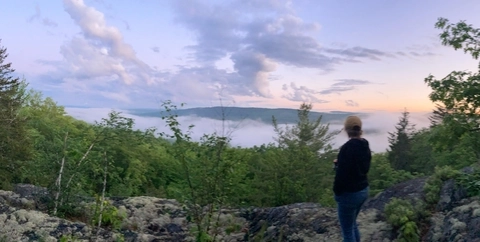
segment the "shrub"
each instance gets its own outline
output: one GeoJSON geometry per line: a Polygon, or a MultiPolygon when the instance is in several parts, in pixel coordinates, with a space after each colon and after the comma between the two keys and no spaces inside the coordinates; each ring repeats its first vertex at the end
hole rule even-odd
{"type": "MultiPolygon", "coordinates": [[[[422,207],[415,207],[408,201],[401,199],[393,198],[385,207],[385,213],[388,223],[392,225],[393,229],[399,233],[397,237],[398,241],[409,242],[415,242],[420,241],[420,233],[418,228],[417,223],[423,214],[418,212],[422,211],[422,207]]],[[[423,203],[418,202],[419,206],[423,203]]]]}
{"type": "Polygon", "coordinates": [[[473,173],[467,174],[462,174],[456,179],[462,187],[466,189],[468,196],[480,196],[480,170],[476,169],[473,173]]]}
{"type": "Polygon", "coordinates": [[[449,166],[444,166],[442,167],[436,167],[433,175],[428,178],[424,186],[425,197],[425,201],[430,205],[435,204],[438,202],[440,196],[440,192],[444,181],[455,178],[459,177],[460,173],[458,170],[454,170],[449,166]]]}
{"type": "MultiPolygon", "coordinates": [[[[111,203],[105,200],[104,202],[103,200],[103,208],[101,221],[101,225],[106,227],[110,227],[114,229],[120,229],[122,225],[123,221],[126,217],[126,216],[125,212],[119,211],[115,206],[111,205],[111,203]]],[[[97,226],[99,221],[100,209],[100,204],[96,203],[92,209],[95,211],[93,215],[93,217],[91,221],[93,226],[97,226]]]]}

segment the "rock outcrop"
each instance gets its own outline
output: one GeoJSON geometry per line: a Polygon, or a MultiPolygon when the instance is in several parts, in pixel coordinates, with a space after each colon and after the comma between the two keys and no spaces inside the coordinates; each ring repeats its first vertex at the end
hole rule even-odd
{"type": "MultiPolygon", "coordinates": [[[[13,191],[0,191],[0,241],[60,241],[96,241],[195,241],[192,232],[195,228],[183,206],[175,200],[150,197],[110,198],[110,203],[126,215],[120,230],[102,229],[98,230],[82,222],[66,220],[48,215],[45,211],[49,194],[47,190],[29,185],[17,185],[13,191]]],[[[214,215],[218,220],[219,227],[215,229],[217,241],[290,241],[294,242],[325,241],[341,241],[340,229],[335,209],[311,203],[301,203],[284,206],[269,208],[225,209],[214,215]]],[[[480,242],[480,198],[465,198],[465,194],[456,188],[453,181],[447,181],[443,187],[437,210],[430,218],[430,227],[423,241],[465,241],[480,242]]],[[[422,198],[425,179],[421,178],[401,183],[386,190],[366,203],[358,218],[359,226],[362,236],[362,241],[394,241],[395,235],[383,216],[383,209],[392,197],[407,198],[413,201],[422,198]]]]}

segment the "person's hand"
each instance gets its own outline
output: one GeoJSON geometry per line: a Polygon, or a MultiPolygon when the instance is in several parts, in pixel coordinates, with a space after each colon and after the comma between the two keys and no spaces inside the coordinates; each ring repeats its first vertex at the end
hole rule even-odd
{"type": "Polygon", "coordinates": [[[337,159],[334,159],[333,162],[336,163],[337,163],[337,159]]]}

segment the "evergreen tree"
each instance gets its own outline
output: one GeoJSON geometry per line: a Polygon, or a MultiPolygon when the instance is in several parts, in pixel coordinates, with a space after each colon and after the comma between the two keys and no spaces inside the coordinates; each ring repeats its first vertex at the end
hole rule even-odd
{"type": "Polygon", "coordinates": [[[409,112],[405,109],[402,113],[399,121],[396,126],[396,132],[389,132],[390,137],[388,138],[389,144],[390,149],[388,153],[388,158],[390,162],[392,167],[397,170],[405,170],[410,171],[413,158],[411,152],[412,147],[411,142],[414,130],[414,125],[411,124],[409,120],[409,112]]]}
{"type": "Polygon", "coordinates": [[[446,116],[450,113],[448,109],[444,106],[440,104],[436,104],[435,108],[432,113],[432,114],[429,118],[431,125],[430,125],[431,127],[436,126],[442,123],[446,116]]]}
{"type": "Polygon", "coordinates": [[[334,137],[339,131],[329,132],[329,125],[321,122],[322,118],[321,116],[315,120],[310,120],[310,113],[312,108],[312,104],[302,103],[298,112],[298,120],[296,125],[292,127],[287,127],[284,129],[280,128],[274,116],[272,119],[274,129],[278,136],[276,140],[280,146],[284,148],[291,147],[308,147],[308,149],[317,154],[333,150],[330,143],[334,137]]]}
{"type": "Polygon", "coordinates": [[[11,63],[6,63],[7,53],[7,49],[0,45],[0,133],[0,186],[4,188],[8,187],[10,183],[20,182],[19,180],[21,169],[21,163],[29,158],[31,148],[28,144],[27,140],[26,125],[26,120],[21,116],[19,112],[22,107],[25,94],[25,84],[18,78],[12,77],[15,70],[11,67],[11,63]]]}
{"type": "Polygon", "coordinates": [[[332,162],[335,157],[335,150],[332,148],[331,141],[338,131],[329,132],[329,124],[322,124],[321,117],[312,121],[310,114],[313,105],[303,103],[298,111],[298,122],[294,125],[283,128],[279,126],[274,116],[273,123],[274,129],[277,135],[276,140],[278,144],[277,150],[273,156],[266,161],[269,162],[267,172],[258,176],[264,181],[259,181],[262,185],[268,183],[270,179],[275,181],[273,184],[269,182],[269,189],[273,189],[273,205],[277,206],[299,202],[320,202],[324,205],[330,205],[335,203],[324,198],[332,198],[331,189],[324,189],[332,185],[333,179],[332,162]]]}

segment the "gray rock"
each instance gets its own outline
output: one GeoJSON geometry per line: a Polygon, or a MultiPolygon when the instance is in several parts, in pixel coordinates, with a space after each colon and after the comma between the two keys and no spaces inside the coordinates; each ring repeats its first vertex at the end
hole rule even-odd
{"type": "Polygon", "coordinates": [[[480,202],[478,197],[474,198],[465,199],[461,201],[449,211],[441,211],[435,214],[431,218],[431,226],[427,235],[427,241],[437,241],[441,242],[454,241],[459,241],[480,242],[480,202]]]}
{"type": "Polygon", "coordinates": [[[437,203],[436,210],[438,211],[442,211],[451,210],[454,206],[457,203],[462,199],[467,197],[467,191],[460,186],[456,184],[455,180],[451,179],[450,179],[443,184],[440,194],[439,202],[437,203]]]}
{"type": "MultiPolygon", "coordinates": [[[[81,222],[70,221],[51,216],[46,213],[37,210],[36,202],[39,196],[46,196],[45,190],[29,186],[20,186],[16,189],[19,193],[0,190],[0,241],[57,241],[61,238],[73,238],[77,241],[116,241],[121,238],[128,242],[177,241],[195,241],[194,235],[195,225],[190,220],[183,204],[171,199],[148,197],[109,198],[110,203],[127,216],[118,232],[103,228],[99,230],[97,239],[97,229],[81,222]]],[[[294,242],[327,241],[341,241],[340,229],[335,208],[324,207],[314,203],[300,203],[280,207],[239,209],[223,209],[212,216],[218,223],[213,223],[208,233],[215,234],[216,241],[290,241],[294,242]]],[[[461,199],[455,187],[446,182],[442,191],[445,196],[445,205],[440,205],[443,209],[433,214],[430,220],[430,227],[422,241],[467,241],[480,242],[480,205],[479,198],[461,199]]],[[[392,187],[367,203],[358,216],[359,228],[363,241],[376,241],[380,242],[395,241],[395,235],[383,216],[383,207],[393,197],[406,198],[414,200],[422,197],[424,179],[416,179],[392,187]]],[[[90,212],[91,199],[87,199],[78,205],[87,217],[90,212]]]]}
{"type": "Polygon", "coordinates": [[[367,200],[362,209],[371,209],[373,208],[383,212],[386,204],[393,198],[397,198],[406,199],[414,203],[417,201],[421,201],[424,197],[424,193],[423,188],[426,182],[426,178],[417,178],[397,184],[383,191],[373,198],[367,200]]]}

